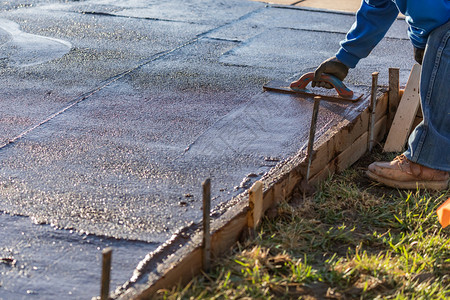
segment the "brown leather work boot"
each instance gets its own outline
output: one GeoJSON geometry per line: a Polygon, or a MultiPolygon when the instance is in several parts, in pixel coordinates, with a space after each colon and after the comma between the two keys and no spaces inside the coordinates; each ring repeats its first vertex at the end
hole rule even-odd
{"type": "Polygon", "coordinates": [[[371,179],[391,187],[402,189],[424,189],[443,190],[447,189],[449,181],[449,172],[438,170],[427,167],[410,161],[403,155],[397,156],[392,162],[375,162],[368,166],[368,170],[366,173],[371,179]]]}

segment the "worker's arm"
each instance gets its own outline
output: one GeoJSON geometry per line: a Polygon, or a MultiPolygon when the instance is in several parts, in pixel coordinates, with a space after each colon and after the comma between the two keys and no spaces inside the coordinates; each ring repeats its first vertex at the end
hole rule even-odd
{"type": "Polygon", "coordinates": [[[424,49],[426,45],[429,34],[438,27],[450,21],[450,0],[395,0],[400,11],[407,17],[405,19],[409,26],[408,31],[408,35],[412,43],[416,49],[424,49]]]}
{"type": "Polygon", "coordinates": [[[384,36],[398,15],[398,11],[397,7],[392,0],[364,0],[356,15],[356,21],[348,33],[345,40],[340,43],[341,47],[336,56],[328,59],[321,64],[316,70],[312,86],[316,86],[328,88],[333,88],[330,84],[326,82],[320,81],[321,74],[325,73],[333,75],[342,80],[347,76],[349,67],[354,68],[360,59],[367,57],[368,55],[384,36]]]}
{"type": "Polygon", "coordinates": [[[333,88],[330,84],[320,81],[321,73],[327,73],[335,76],[342,80],[346,77],[349,68],[354,68],[360,59],[367,57],[374,47],[379,43],[395,20],[399,12],[396,6],[392,0],[363,0],[360,8],[356,14],[356,21],[352,26],[350,30],[347,34],[346,39],[340,43],[341,47],[336,56],[328,59],[321,64],[316,70],[312,86],[316,86],[328,88],[333,88]]]}
{"type": "Polygon", "coordinates": [[[409,26],[408,31],[408,35],[414,47],[414,59],[421,64],[428,36],[434,29],[444,24],[450,20],[450,0],[396,0],[395,3],[391,0],[363,0],[360,8],[356,15],[356,21],[348,33],[344,41],[340,43],[341,47],[335,57],[333,57],[323,62],[316,70],[313,86],[332,87],[326,83],[318,81],[322,73],[329,73],[343,80],[347,74],[348,68],[354,68],[360,59],[367,57],[374,47],[379,43],[395,20],[399,12],[403,13],[409,26]]]}
{"type": "Polygon", "coordinates": [[[364,0],[356,15],[356,21],[348,33],[345,39],[340,43],[341,47],[336,55],[337,59],[350,68],[354,68],[360,59],[367,57],[374,47],[379,43],[395,20],[399,12],[398,8],[392,0],[364,0]]]}
{"type": "Polygon", "coordinates": [[[355,67],[360,59],[366,57],[384,36],[396,18],[399,12],[403,13],[408,24],[408,35],[415,49],[415,58],[419,63],[427,42],[428,36],[434,29],[446,23],[450,20],[450,0],[396,0],[395,3],[391,0],[363,0],[361,7],[356,16],[356,21],[347,35],[345,40],[341,42],[341,48],[336,55],[339,60],[351,68],[355,67]]]}

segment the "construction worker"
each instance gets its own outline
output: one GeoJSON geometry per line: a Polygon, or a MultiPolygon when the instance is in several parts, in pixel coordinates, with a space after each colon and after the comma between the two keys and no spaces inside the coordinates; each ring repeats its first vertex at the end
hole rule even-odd
{"type": "Polygon", "coordinates": [[[450,168],[450,0],[363,0],[360,8],[356,14],[356,20],[344,40],[340,43],[341,47],[335,56],[323,62],[315,71],[315,76],[312,86],[319,86],[332,89],[332,86],[319,80],[322,73],[332,74],[343,80],[347,75],[349,68],[354,68],[361,58],[365,58],[384,36],[397,17],[400,12],[406,16],[406,21],[409,25],[408,34],[413,46],[415,60],[422,65],[420,88],[421,101],[423,114],[423,120],[414,130],[409,137],[407,150],[390,162],[374,162],[368,167],[367,174],[371,179],[391,187],[406,189],[424,188],[428,189],[441,190],[447,189],[448,185],[450,168]]]}

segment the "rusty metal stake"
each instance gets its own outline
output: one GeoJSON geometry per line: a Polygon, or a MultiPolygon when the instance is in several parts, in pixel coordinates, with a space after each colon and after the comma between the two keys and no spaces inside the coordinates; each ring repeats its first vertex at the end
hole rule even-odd
{"type": "Polygon", "coordinates": [[[202,256],[203,264],[203,271],[207,271],[210,269],[211,251],[210,221],[211,199],[211,182],[209,178],[202,183],[203,193],[203,258],[202,256]]]}
{"type": "Polygon", "coordinates": [[[100,298],[101,300],[105,300],[109,299],[110,278],[111,264],[112,253],[112,249],[108,247],[109,248],[105,248],[102,252],[103,257],[102,262],[102,268],[101,285],[100,298]]]}
{"type": "Polygon", "coordinates": [[[374,129],[375,121],[376,115],[375,117],[376,105],[376,100],[378,81],[378,72],[373,72],[372,74],[372,78],[371,97],[369,110],[370,114],[369,132],[368,143],[368,151],[371,152],[373,147],[374,141],[374,129]]]}
{"type": "Polygon", "coordinates": [[[389,81],[388,104],[388,117],[386,126],[387,130],[388,132],[392,124],[397,109],[399,104],[400,99],[399,74],[399,68],[389,68],[389,81]]]}
{"type": "Polygon", "coordinates": [[[319,96],[315,96],[314,99],[314,103],[312,116],[310,128],[309,138],[307,152],[307,162],[308,160],[306,179],[307,183],[309,181],[311,164],[312,160],[312,155],[315,136],[316,127],[317,123],[317,119],[320,105],[321,97],[319,96]]]}

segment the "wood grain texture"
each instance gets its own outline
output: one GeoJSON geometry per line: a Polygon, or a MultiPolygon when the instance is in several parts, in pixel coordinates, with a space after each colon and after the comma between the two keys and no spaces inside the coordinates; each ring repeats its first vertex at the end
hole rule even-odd
{"type": "Polygon", "coordinates": [[[253,185],[249,190],[249,204],[248,223],[248,227],[255,229],[259,226],[264,213],[263,196],[263,183],[260,181],[256,181],[253,185]]]}
{"type": "Polygon", "coordinates": [[[397,110],[384,147],[384,152],[398,152],[403,151],[417,114],[420,103],[419,83],[420,81],[421,65],[415,64],[410,75],[402,97],[397,110]]]}

